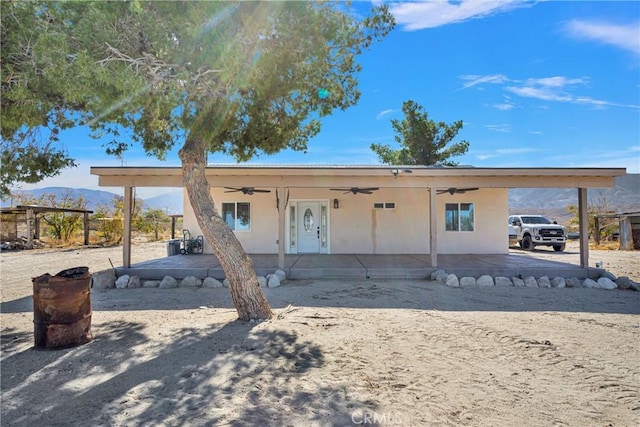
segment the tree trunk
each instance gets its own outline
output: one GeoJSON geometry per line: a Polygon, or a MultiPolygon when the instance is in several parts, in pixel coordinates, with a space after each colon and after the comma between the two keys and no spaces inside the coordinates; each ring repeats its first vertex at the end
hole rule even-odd
{"type": "Polygon", "coordinates": [[[201,140],[189,137],[179,154],[182,161],[183,182],[186,189],[197,220],[205,238],[211,245],[216,256],[219,260],[229,282],[229,286],[232,298],[240,320],[263,319],[269,319],[274,315],[261,289],[251,261],[233,232],[229,228],[215,209],[214,202],[210,192],[210,187],[205,175],[206,167],[205,145],[201,140]]]}

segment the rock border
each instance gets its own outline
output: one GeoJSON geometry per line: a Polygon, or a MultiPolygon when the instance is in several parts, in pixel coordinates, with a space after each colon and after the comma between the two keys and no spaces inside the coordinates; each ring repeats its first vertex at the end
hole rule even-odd
{"type": "MultiPolygon", "coordinates": [[[[183,288],[216,288],[229,287],[229,282],[227,278],[221,281],[212,277],[208,277],[201,279],[194,276],[187,276],[180,280],[170,276],[166,276],[160,280],[155,279],[143,280],[138,276],[132,276],[125,274],[117,277],[114,270],[107,270],[98,272],[92,274],[92,286],[96,289],[114,289],[137,288],[158,288],[165,289],[182,287],[183,288]]],[[[266,276],[258,276],[258,280],[260,287],[266,287],[273,288],[278,287],[287,280],[285,271],[279,269],[266,276]]]]}
{"type": "Polygon", "coordinates": [[[541,276],[537,278],[532,276],[522,277],[521,276],[511,277],[483,275],[477,278],[468,276],[459,277],[454,274],[448,274],[444,269],[438,269],[431,273],[430,280],[452,287],[526,287],[549,288],[575,288],[618,289],[640,291],[640,284],[632,280],[625,276],[616,277],[608,271],[596,280],[590,278],[580,279],[575,277],[567,278],[559,276],[550,279],[548,276],[541,276]]]}

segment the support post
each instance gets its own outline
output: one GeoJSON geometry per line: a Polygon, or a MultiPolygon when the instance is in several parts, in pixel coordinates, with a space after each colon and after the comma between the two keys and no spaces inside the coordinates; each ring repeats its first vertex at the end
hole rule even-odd
{"type": "Polygon", "coordinates": [[[176,218],[177,217],[173,216],[171,218],[171,239],[175,239],[175,232],[176,218]]]}
{"type": "Polygon", "coordinates": [[[629,217],[625,216],[625,217],[620,218],[619,227],[619,238],[620,250],[632,251],[634,248],[633,231],[631,221],[629,217]]]}
{"type": "Polygon", "coordinates": [[[33,242],[35,223],[35,211],[31,208],[26,209],[26,224],[27,240],[26,244],[28,249],[33,249],[33,242]]]}
{"type": "Polygon", "coordinates": [[[84,212],[83,216],[84,234],[84,246],[89,245],[89,234],[90,230],[88,212],[84,212]]]}
{"type": "Polygon", "coordinates": [[[437,205],[436,200],[437,190],[435,186],[429,187],[430,195],[429,203],[430,231],[430,259],[432,267],[437,267],[437,246],[437,205]]]}
{"type": "Polygon", "coordinates": [[[600,218],[596,215],[594,219],[594,240],[596,245],[600,245],[601,232],[600,223],[600,218]]]}
{"type": "Polygon", "coordinates": [[[123,236],[123,268],[129,268],[131,264],[131,226],[132,218],[133,196],[133,187],[124,187],[124,213],[123,236]]]}
{"type": "Polygon", "coordinates": [[[286,204],[285,188],[279,187],[277,190],[279,194],[278,205],[278,268],[283,269],[285,268],[285,217],[287,207],[286,204]]]}
{"type": "Polygon", "coordinates": [[[589,237],[588,216],[587,193],[587,188],[578,188],[578,197],[579,219],[580,247],[580,264],[582,268],[588,268],[589,264],[589,237]]]}

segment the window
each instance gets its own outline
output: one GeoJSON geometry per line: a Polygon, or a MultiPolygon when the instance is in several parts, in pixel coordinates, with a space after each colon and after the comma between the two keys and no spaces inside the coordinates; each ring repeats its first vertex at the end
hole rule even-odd
{"type": "Polygon", "coordinates": [[[447,203],[445,206],[445,231],[474,231],[474,203],[447,203]]]}
{"type": "Polygon", "coordinates": [[[395,209],[395,202],[383,202],[385,203],[380,202],[376,202],[375,204],[374,202],[374,209],[395,209]]]}
{"type": "Polygon", "coordinates": [[[250,212],[250,202],[231,202],[229,203],[222,203],[222,217],[231,230],[244,231],[248,231],[251,229],[250,212]]]}

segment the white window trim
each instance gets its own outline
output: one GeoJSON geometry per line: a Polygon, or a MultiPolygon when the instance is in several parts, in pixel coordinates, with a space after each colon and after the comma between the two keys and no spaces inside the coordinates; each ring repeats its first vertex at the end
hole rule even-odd
{"type": "MultiPolygon", "coordinates": [[[[234,211],[236,224],[234,229],[232,230],[234,233],[238,232],[242,233],[251,232],[252,228],[253,220],[253,214],[252,209],[253,211],[252,203],[249,201],[222,201],[220,207],[220,211],[221,217],[223,213],[223,204],[234,204],[235,208],[234,211]],[[237,210],[237,203],[249,203],[249,214],[250,218],[249,223],[249,229],[238,229],[237,226],[238,219],[237,210]]],[[[226,221],[224,217],[222,218],[226,225],[226,221]]]]}
{"type": "Polygon", "coordinates": [[[448,233],[476,233],[476,219],[475,208],[476,202],[447,202],[444,206],[445,213],[444,222],[444,231],[448,233]],[[473,210],[474,213],[473,218],[473,230],[460,230],[461,218],[460,213],[463,211],[459,208],[461,204],[473,205],[474,209],[473,210]],[[458,206],[458,230],[449,230],[445,227],[447,227],[447,205],[451,205],[449,204],[454,204],[458,206]]]}

